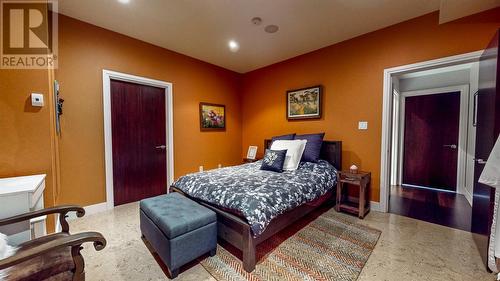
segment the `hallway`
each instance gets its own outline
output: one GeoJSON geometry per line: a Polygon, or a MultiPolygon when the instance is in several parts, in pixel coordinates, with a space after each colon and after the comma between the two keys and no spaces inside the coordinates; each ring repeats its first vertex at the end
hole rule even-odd
{"type": "Polygon", "coordinates": [[[389,212],[392,213],[417,219],[470,232],[471,224],[471,216],[472,208],[463,195],[450,192],[403,186],[392,186],[390,195],[389,212]]]}

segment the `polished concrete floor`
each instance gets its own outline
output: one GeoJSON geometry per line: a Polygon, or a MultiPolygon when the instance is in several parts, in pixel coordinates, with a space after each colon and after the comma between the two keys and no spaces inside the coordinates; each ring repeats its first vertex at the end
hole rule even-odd
{"type": "MultiPolygon", "coordinates": [[[[494,281],[496,276],[487,273],[477,250],[471,233],[397,215],[372,211],[360,222],[382,231],[381,237],[358,280],[378,281],[401,280],[419,281],[434,280],[494,281]]],[[[141,238],[139,227],[138,203],[130,203],[99,214],[90,215],[70,222],[70,229],[72,233],[87,231],[99,231],[106,237],[108,244],[105,249],[99,252],[94,251],[91,245],[86,245],[82,252],[85,257],[87,280],[101,280],[105,281],[120,280],[167,280],[163,266],[156,261],[141,238]]],[[[193,263],[182,271],[177,280],[181,281],[188,280],[214,280],[208,272],[198,263],[193,263]]]]}

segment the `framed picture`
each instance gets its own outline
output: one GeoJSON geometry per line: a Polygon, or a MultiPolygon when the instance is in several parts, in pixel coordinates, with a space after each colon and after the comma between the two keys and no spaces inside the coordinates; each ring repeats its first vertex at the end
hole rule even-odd
{"type": "Polygon", "coordinates": [[[200,131],[210,131],[225,130],[226,126],[225,105],[207,103],[201,102],[199,106],[200,114],[200,131]]]}
{"type": "Polygon", "coordinates": [[[306,88],[287,91],[286,96],[287,112],[286,112],[288,120],[313,119],[321,118],[322,98],[322,88],[320,85],[306,88]]]}
{"type": "Polygon", "coordinates": [[[258,148],[257,146],[249,146],[247,154],[247,159],[250,159],[255,160],[258,148]]]}

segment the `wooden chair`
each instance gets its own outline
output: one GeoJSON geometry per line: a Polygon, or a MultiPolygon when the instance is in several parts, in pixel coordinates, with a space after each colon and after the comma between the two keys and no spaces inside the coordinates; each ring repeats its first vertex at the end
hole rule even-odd
{"type": "Polygon", "coordinates": [[[62,227],[62,232],[49,235],[31,240],[19,245],[16,254],[0,261],[0,272],[6,272],[8,276],[3,279],[7,281],[22,280],[41,280],[52,281],[67,280],[78,281],[85,280],[84,263],[84,259],[80,252],[83,243],[88,242],[93,242],[94,249],[99,251],[105,248],[106,244],[106,240],[100,233],[94,232],[87,232],[75,234],[69,234],[69,226],[66,220],[67,213],[74,211],[80,217],[84,216],[85,211],[82,207],[68,205],[49,208],[15,216],[10,218],[0,219],[0,226],[12,224],[49,214],[59,214],[59,221],[62,227]]]}

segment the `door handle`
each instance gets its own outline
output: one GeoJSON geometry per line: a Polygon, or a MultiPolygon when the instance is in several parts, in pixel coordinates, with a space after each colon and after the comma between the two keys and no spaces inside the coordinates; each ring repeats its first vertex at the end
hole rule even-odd
{"type": "Polygon", "coordinates": [[[161,146],[157,146],[154,148],[164,150],[167,148],[166,145],[159,145],[161,146]]]}
{"type": "Polygon", "coordinates": [[[445,144],[447,145],[443,145],[443,147],[448,147],[452,149],[457,149],[457,145],[455,144],[445,144]]]}
{"type": "Polygon", "coordinates": [[[473,119],[473,127],[477,127],[477,115],[478,97],[479,91],[477,91],[474,93],[473,100],[473,111],[472,115],[473,119]]]}
{"type": "Polygon", "coordinates": [[[474,161],[478,164],[482,164],[483,165],[487,163],[488,162],[483,159],[480,159],[474,158],[474,161]]]}

